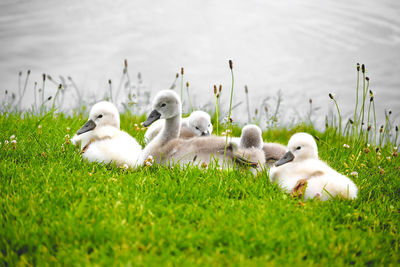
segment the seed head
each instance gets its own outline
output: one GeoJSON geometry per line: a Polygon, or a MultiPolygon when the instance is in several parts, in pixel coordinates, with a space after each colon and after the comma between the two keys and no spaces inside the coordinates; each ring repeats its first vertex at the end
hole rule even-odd
{"type": "Polygon", "coordinates": [[[176,80],[179,76],[179,73],[176,73],[176,80]]]}
{"type": "Polygon", "coordinates": [[[395,129],[396,132],[400,131],[399,130],[398,126],[396,126],[395,129]]]}
{"type": "Polygon", "coordinates": [[[127,59],[124,59],[124,63],[125,69],[129,66],[128,65],[127,59]]]}
{"type": "Polygon", "coordinates": [[[367,130],[368,131],[372,130],[371,129],[371,125],[368,125],[367,130]]]}
{"type": "Polygon", "coordinates": [[[50,101],[52,98],[52,96],[49,96],[47,100],[50,101]]]}
{"type": "Polygon", "coordinates": [[[52,77],[49,75],[47,75],[47,79],[51,81],[52,81],[52,77]]]}
{"type": "Polygon", "coordinates": [[[379,131],[381,134],[383,131],[384,126],[382,124],[379,131]]]}
{"type": "Polygon", "coordinates": [[[365,65],[363,64],[362,63],[361,68],[362,73],[365,73],[365,65]]]}
{"type": "Polygon", "coordinates": [[[22,76],[22,71],[19,71],[19,76],[22,76]]]}
{"type": "Polygon", "coordinates": [[[112,83],[111,79],[108,80],[109,85],[113,84],[112,83]]]}
{"type": "Polygon", "coordinates": [[[216,96],[217,92],[217,87],[218,86],[214,85],[214,93],[216,96]]]}
{"type": "Polygon", "coordinates": [[[229,60],[229,66],[231,70],[233,69],[233,65],[232,60],[229,60]]]}
{"type": "Polygon", "coordinates": [[[31,70],[28,70],[27,73],[29,76],[31,72],[31,70]]]}
{"type": "Polygon", "coordinates": [[[366,80],[368,83],[369,81],[369,77],[367,75],[366,80]]]}
{"type": "Polygon", "coordinates": [[[349,119],[350,124],[353,124],[354,123],[352,119],[349,119]]]}
{"type": "Polygon", "coordinates": [[[248,94],[248,88],[246,84],[245,87],[245,93],[248,94]]]}
{"type": "Polygon", "coordinates": [[[329,92],[329,97],[332,99],[334,99],[334,95],[330,93],[329,92]]]}
{"type": "Polygon", "coordinates": [[[311,105],[312,103],[312,99],[310,97],[309,102],[311,105]]]}
{"type": "Polygon", "coordinates": [[[357,63],[357,71],[360,71],[360,65],[361,64],[357,63]]]}
{"type": "Polygon", "coordinates": [[[185,68],[181,67],[181,75],[184,75],[184,69],[185,68]]]}
{"type": "Polygon", "coordinates": [[[189,86],[189,82],[187,82],[186,85],[187,89],[189,86]]]}
{"type": "Polygon", "coordinates": [[[62,84],[59,84],[58,89],[61,90],[62,88],[62,84]]]}
{"type": "Polygon", "coordinates": [[[44,72],[42,75],[43,81],[47,80],[46,79],[46,74],[44,72]]]}
{"type": "Polygon", "coordinates": [[[219,93],[221,93],[222,89],[222,85],[220,83],[219,88],[219,93]]]}
{"type": "Polygon", "coordinates": [[[374,97],[370,97],[370,101],[371,103],[374,99],[374,97]]]}
{"type": "Polygon", "coordinates": [[[216,96],[218,99],[220,96],[220,94],[218,92],[216,96]]]}
{"type": "Polygon", "coordinates": [[[390,109],[388,113],[389,113],[390,116],[392,113],[392,111],[390,109]]]}

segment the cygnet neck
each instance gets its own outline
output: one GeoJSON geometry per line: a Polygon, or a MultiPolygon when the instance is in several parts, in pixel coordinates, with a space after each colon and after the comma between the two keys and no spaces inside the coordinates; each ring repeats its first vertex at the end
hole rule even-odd
{"type": "Polygon", "coordinates": [[[165,123],[163,129],[162,128],[161,139],[162,143],[164,144],[170,141],[171,140],[179,137],[181,126],[181,112],[175,116],[167,119],[166,118],[165,123]]]}

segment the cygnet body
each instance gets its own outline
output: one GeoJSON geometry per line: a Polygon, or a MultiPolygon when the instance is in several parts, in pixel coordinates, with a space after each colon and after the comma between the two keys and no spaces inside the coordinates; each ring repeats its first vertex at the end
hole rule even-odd
{"type": "Polygon", "coordinates": [[[270,173],[270,178],[271,182],[275,182],[287,193],[293,192],[299,185],[299,183],[304,183],[305,186],[304,199],[314,198],[318,198],[322,200],[327,200],[333,197],[338,196],[349,199],[355,199],[357,196],[358,189],[352,180],[336,171],[318,158],[318,151],[316,143],[313,137],[306,133],[296,133],[289,140],[287,148],[287,152],[280,160],[275,163],[276,167],[271,168],[270,173]]]}
{"type": "MultiPolygon", "coordinates": [[[[181,120],[180,138],[187,139],[192,138],[198,136],[207,136],[211,135],[213,128],[211,123],[211,119],[209,114],[203,111],[195,111],[190,114],[190,116],[181,120]]],[[[151,124],[147,130],[145,134],[145,140],[147,144],[152,140],[159,134],[165,123],[165,119],[160,119],[151,124]]]]}
{"type": "Polygon", "coordinates": [[[158,119],[165,119],[165,123],[160,133],[145,147],[142,160],[146,160],[150,154],[158,163],[167,164],[173,163],[180,164],[185,164],[189,163],[198,164],[208,164],[217,160],[221,165],[225,155],[226,163],[230,162],[231,164],[234,162],[242,164],[259,165],[258,162],[262,162],[265,160],[262,151],[255,152],[244,149],[235,149],[231,144],[227,144],[225,138],[213,136],[200,137],[196,137],[189,139],[183,139],[179,138],[181,122],[181,103],[177,94],[170,90],[163,90],[157,94],[153,102],[153,109],[148,118],[143,124],[146,127],[158,119]],[[225,154],[225,147],[227,148],[225,154]]]}
{"type": "Polygon", "coordinates": [[[249,124],[242,128],[241,138],[233,137],[232,141],[240,146],[240,148],[251,148],[263,150],[265,159],[265,163],[270,167],[285,154],[286,150],[285,146],[275,143],[264,143],[262,137],[262,132],[260,128],[256,125],[249,124]]]}
{"type": "Polygon", "coordinates": [[[86,123],[76,134],[72,139],[72,143],[81,146],[82,154],[83,157],[91,162],[108,163],[113,162],[119,166],[127,165],[130,167],[137,167],[142,150],[142,148],[134,138],[127,133],[120,130],[120,122],[119,113],[115,105],[110,102],[102,101],[95,104],[92,108],[89,115],[89,119],[86,123]]]}

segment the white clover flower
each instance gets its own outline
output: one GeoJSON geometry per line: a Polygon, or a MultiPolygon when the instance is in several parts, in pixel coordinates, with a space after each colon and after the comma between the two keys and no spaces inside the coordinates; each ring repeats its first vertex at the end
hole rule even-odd
{"type": "Polygon", "coordinates": [[[15,139],[15,135],[11,135],[10,138],[11,141],[15,139]]]}
{"type": "Polygon", "coordinates": [[[358,172],[354,171],[350,173],[351,176],[358,177],[358,172]]]}
{"type": "Polygon", "coordinates": [[[8,139],[7,141],[6,139],[4,142],[5,145],[8,145],[9,143],[8,139]]]}
{"type": "Polygon", "coordinates": [[[145,161],[145,165],[148,166],[152,166],[153,165],[152,162],[148,161],[145,161]]]}
{"type": "Polygon", "coordinates": [[[343,147],[347,149],[351,147],[347,144],[344,144],[343,147]]]}
{"type": "Polygon", "coordinates": [[[127,170],[129,168],[128,164],[124,163],[126,164],[121,165],[121,168],[125,170],[127,170]]]}
{"type": "Polygon", "coordinates": [[[367,147],[370,147],[370,144],[368,142],[367,147]]]}
{"type": "Polygon", "coordinates": [[[38,129],[41,129],[43,127],[40,125],[38,125],[38,129]]]}
{"type": "Polygon", "coordinates": [[[68,134],[65,135],[66,138],[70,139],[70,135],[68,134]]]}
{"type": "Polygon", "coordinates": [[[11,144],[16,144],[18,142],[15,140],[11,140],[11,144]]]}

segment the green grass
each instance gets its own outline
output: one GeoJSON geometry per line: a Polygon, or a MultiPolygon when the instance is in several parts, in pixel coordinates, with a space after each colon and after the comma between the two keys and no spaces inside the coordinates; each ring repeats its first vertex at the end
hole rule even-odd
{"type": "MultiPolygon", "coordinates": [[[[359,198],[354,201],[335,199],[327,202],[315,201],[303,202],[281,192],[277,186],[270,183],[266,173],[254,178],[249,171],[222,172],[216,169],[204,169],[190,168],[183,170],[178,167],[172,169],[156,166],[125,171],[116,167],[82,161],[78,149],[67,143],[66,134],[72,136],[86,120],[83,116],[67,117],[60,115],[54,117],[50,113],[43,117],[15,114],[0,115],[0,258],[0,266],[29,265],[128,265],[294,265],[398,265],[400,261],[399,245],[400,209],[400,182],[399,157],[392,157],[392,149],[389,145],[380,151],[380,157],[373,148],[368,154],[362,151],[356,162],[353,148],[345,149],[332,128],[321,134],[310,126],[299,125],[291,129],[275,129],[264,133],[265,140],[286,143],[293,132],[306,131],[319,137],[320,157],[342,173],[358,172],[358,177],[352,177],[359,188],[359,198]],[[11,143],[5,145],[4,140],[9,140],[12,134],[18,139],[15,149],[11,143]]],[[[144,132],[135,130],[134,124],[145,119],[122,114],[121,127],[142,142],[144,132]]],[[[241,131],[236,127],[232,133],[237,136],[241,131]]]]}

